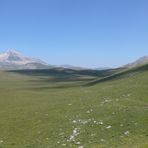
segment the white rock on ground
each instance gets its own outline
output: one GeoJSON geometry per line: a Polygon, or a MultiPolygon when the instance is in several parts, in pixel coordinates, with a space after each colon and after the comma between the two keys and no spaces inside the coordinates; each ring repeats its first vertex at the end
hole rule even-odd
{"type": "Polygon", "coordinates": [[[113,126],[108,125],[110,126],[105,127],[108,129],[109,129],[113,126]]]}

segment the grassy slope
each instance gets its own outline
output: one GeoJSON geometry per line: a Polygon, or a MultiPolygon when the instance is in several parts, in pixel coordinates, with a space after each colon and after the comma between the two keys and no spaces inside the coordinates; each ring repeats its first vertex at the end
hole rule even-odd
{"type": "Polygon", "coordinates": [[[92,80],[85,77],[84,81],[79,81],[63,79],[59,82],[59,78],[51,77],[43,75],[37,76],[25,74],[25,75],[7,72],[0,72],[0,148],[24,148],[28,147],[33,148],[59,148],[64,147],[68,148],[72,147],[77,148],[80,146],[84,146],[84,148],[96,148],[105,147],[109,148],[114,147],[123,147],[144,148],[148,147],[147,139],[148,139],[148,95],[148,72],[147,67],[141,70],[130,71],[121,76],[116,76],[107,80],[99,82],[95,85],[90,87],[84,87],[80,85],[92,80]],[[65,82],[67,86],[77,85],[77,87],[59,88],[51,88],[52,86],[65,86],[65,82]],[[69,140],[75,128],[78,134],[71,142],[69,140]],[[53,80],[57,81],[55,85],[53,80]]]}

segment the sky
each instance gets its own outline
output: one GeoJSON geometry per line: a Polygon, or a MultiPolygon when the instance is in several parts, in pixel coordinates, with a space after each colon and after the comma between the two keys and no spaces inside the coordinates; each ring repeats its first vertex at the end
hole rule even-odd
{"type": "Polygon", "coordinates": [[[28,56],[40,58],[50,64],[59,65],[67,64],[86,67],[117,67],[133,61],[142,56],[148,55],[148,0],[0,0],[0,52],[4,51],[7,49],[14,49],[19,51],[28,56]]]}

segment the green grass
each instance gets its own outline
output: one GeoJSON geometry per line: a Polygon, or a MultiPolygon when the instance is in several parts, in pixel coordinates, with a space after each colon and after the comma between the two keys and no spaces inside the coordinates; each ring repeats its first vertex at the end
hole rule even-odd
{"type": "Polygon", "coordinates": [[[78,148],[83,145],[83,148],[148,148],[148,100],[148,66],[144,66],[136,69],[121,73],[113,74],[119,71],[105,71],[101,73],[83,72],[66,72],[48,71],[18,71],[0,72],[0,148],[78,148]],[[95,81],[95,85],[91,84],[95,81]]]}

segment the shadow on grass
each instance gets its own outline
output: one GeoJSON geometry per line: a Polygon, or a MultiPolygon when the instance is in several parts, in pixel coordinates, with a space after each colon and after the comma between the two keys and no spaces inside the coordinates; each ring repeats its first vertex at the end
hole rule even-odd
{"type": "Polygon", "coordinates": [[[56,69],[55,67],[55,69],[29,70],[12,70],[7,72],[22,74],[23,75],[24,75],[36,77],[38,79],[32,80],[28,80],[28,83],[31,83],[32,86],[31,89],[38,90],[48,89],[57,88],[66,88],[80,86],[84,87],[85,86],[90,86],[98,83],[101,82],[109,80],[113,77],[113,78],[117,76],[114,74],[124,69],[118,69],[100,70],[80,70],[62,69],[56,69]],[[40,85],[44,85],[40,87],[34,87],[40,85]],[[98,79],[100,80],[95,80],[98,79]],[[62,83],[63,81],[63,85],[62,83]],[[49,86],[50,85],[52,86],[49,86]]]}
{"type": "Polygon", "coordinates": [[[127,69],[129,70],[124,70],[118,73],[114,74],[110,76],[105,77],[101,79],[90,82],[85,85],[86,86],[91,86],[95,85],[99,83],[110,81],[115,80],[122,78],[126,76],[130,76],[132,73],[132,75],[138,73],[143,72],[148,70],[148,64],[146,65],[140,66],[135,68],[127,69]]]}
{"type": "Polygon", "coordinates": [[[56,68],[54,69],[30,70],[11,70],[7,72],[11,73],[15,73],[23,75],[31,76],[35,78],[36,79],[29,79],[28,82],[29,83],[34,86],[43,85],[45,85],[45,90],[47,84],[52,85],[52,83],[54,88],[60,88],[71,87],[79,85],[83,85],[96,79],[97,78],[101,78],[112,74],[117,71],[117,69],[103,70],[80,70],[62,69],[58,68],[57,70],[56,68]],[[54,82],[58,86],[54,87],[54,82]],[[66,86],[65,85],[64,87],[65,83],[67,83],[66,86]],[[63,81],[63,86],[62,84],[63,81]],[[77,82],[77,85],[76,84],[77,82]]]}
{"type": "Polygon", "coordinates": [[[55,69],[44,69],[40,70],[42,69],[36,70],[11,70],[7,72],[12,72],[20,74],[22,74],[30,76],[45,76],[60,77],[75,77],[80,75],[85,76],[93,76],[102,77],[110,75],[116,72],[117,71],[119,70],[117,69],[101,70],[90,70],[92,69],[88,70],[90,69],[86,70],[77,70],[58,68],[60,69],[53,68],[55,69]]]}

